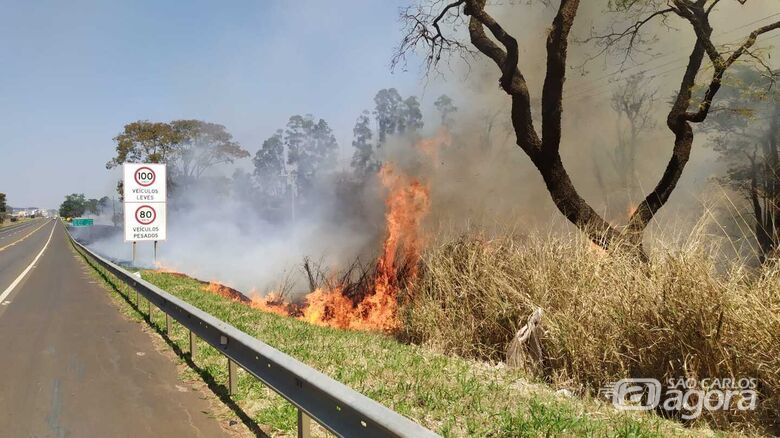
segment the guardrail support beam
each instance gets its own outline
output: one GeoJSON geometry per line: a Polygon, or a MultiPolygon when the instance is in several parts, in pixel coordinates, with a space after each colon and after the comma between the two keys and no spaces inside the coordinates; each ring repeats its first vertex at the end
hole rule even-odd
{"type": "Polygon", "coordinates": [[[172,325],[170,316],[166,311],[165,313],[166,333],[168,336],[170,338],[172,330],[172,325]]]}
{"type": "Polygon", "coordinates": [[[298,425],[298,438],[311,438],[311,419],[302,409],[298,409],[297,421],[298,425]]]}
{"type": "Polygon", "coordinates": [[[228,384],[229,394],[232,395],[236,394],[237,390],[238,375],[238,365],[232,360],[228,357],[228,384]]]}
{"type": "Polygon", "coordinates": [[[197,350],[196,337],[196,336],[190,329],[189,334],[189,350],[190,356],[193,361],[197,350]]]}

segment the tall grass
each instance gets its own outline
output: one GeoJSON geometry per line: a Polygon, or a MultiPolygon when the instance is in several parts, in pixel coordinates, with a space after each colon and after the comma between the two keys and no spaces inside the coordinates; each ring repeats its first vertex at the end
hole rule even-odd
{"type": "Polygon", "coordinates": [[[734,429],[756,428],[771,433],[780,433],[780,270],[776,265],[757,270],[736,262],[725,266],[718,261],[719,249],[710,244],[701,232],[673,251],[655,251],[646,265],[629,256],[595,249],[581,239],[535,235],[520,240],[509,236],[490,238],[468,235],[429,249],[423,258],[420,274],[402,312],[404,338],[447,353],[495,361],[504,360],[507,344],[537,306],[543,309],[545,363],[541,379],[582,392],[594,394],[602,385],[625,377],[696,378],[752,377],[758,380],[760,393],[757,411],[744,413],[733,411],[705,414],[705,420],[716,427],[734,429]]]}

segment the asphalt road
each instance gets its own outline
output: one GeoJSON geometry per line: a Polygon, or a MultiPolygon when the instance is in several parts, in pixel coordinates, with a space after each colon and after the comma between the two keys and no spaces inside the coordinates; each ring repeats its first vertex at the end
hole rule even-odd
{"type": "Polygon", "coordinates": [[[219,437],[227,435],[211,415],[210,403],[200,394],[178,381],[174,362],[156,351],[150,338],[137,324],[122,317],[103,288],[92,279],[87,268],[71,248],[61,222],[52,220],[37,220],[12,229],[0,231],[0,437],[219,437]],[[29,272],[9,289],[29,266],[29,272]]]}

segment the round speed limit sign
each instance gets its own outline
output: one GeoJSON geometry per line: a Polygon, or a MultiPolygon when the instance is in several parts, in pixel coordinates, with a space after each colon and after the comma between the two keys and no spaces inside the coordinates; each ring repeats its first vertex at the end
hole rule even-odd
{"type": "Polygon", "coordinates": [[[135,218],[137,222],[143,225],[148,225],[154,222],[157,216],[155,209],[151,206],[147,205],[144,205],[137,208],[135,214],[135,218]]]}
{"type": "Polygon", "coordinates": [[[135,172],[134,176],[135,182],[141,186],[146,187],[150,186],[155,182],[156,178],[156,174],[151,168],[147,167],[139,167],[135,172]]]}

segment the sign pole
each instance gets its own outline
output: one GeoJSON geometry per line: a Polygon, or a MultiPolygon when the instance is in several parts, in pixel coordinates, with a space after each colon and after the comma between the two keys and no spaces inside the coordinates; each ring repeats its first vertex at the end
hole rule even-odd
{"type": "Polygon", "coordinates": [[[132,265],[135,266],[136,250],[136,243],[134,240],[132,243],[132,265]]]}
{"type": "Polygon", "coordinates": [[[157,247],[158,241],[155,240],[154,243],[154,263],[156,263],[157,259],[157,247]]]}

